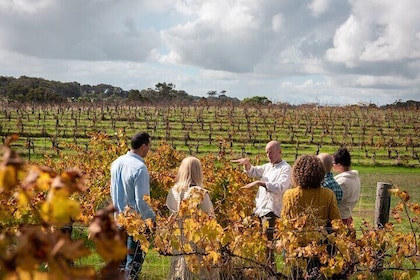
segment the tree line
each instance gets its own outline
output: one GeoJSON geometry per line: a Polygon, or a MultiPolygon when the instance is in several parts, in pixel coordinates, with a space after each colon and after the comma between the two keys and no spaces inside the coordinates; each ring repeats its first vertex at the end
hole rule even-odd
{"type": "MultiPolygon", "coordinates": [[[[32,103],[40,104],[45,103],[52,104],[60,104],[68,102],[82,102],[86,103],[105,102],[113,102],[118,101],[128,103],[149,103],[149,104],[202,102],[206,98],[190,95],[185,91],[176,89],[176,85],[172,83],[160,82],[155,85],[155,88],[125,90],[119,87],[107,84],[89,85],[83,85],[77,82],[65,82],[53,81],[40,78],[22,76],[18,78],[10,77],[0,76],[0,97],[3,102],[12,103],[32,103]]],[[[208,100],[224,102],[228,101],[231,102],[239,103],[239,99],[229,97],[225,95],[217,97],[209,95],[208,100]]]]}
{"type": "MultiPolygon", "coordinates": [[[[64,82],[48,80],[43,78],[23,76],[17,78],[4,76],[0,76],[0,101],[8,103],[55,104],[59,104],[72,102],[87,103],[106,102],[113,103],[117,101],[125,103],[159,104],[191,104],[191,102],[195,102],[201,105],[226,105],[237,104],[255,106],[264,106],[271,105],[273,102],[264,96],[256,96],[244,98],[242,101],[237,98],[229,97],[226,93],[226,89],[219,92],[212,90],[207,91],[208,98],[190,95],[186,91],[176,89],[176,85],[172,83],[158,82],[154,88],[125,90],[121,88],[108,84],[89,85],[76,82],[64,82]]],[[[420,101],[409,100],[405,102],[399,99],[393,103],[382,106],[386,109],[391,107],[404,108],[409,107],[419,109],[420,105],[420,101]]],[[[357,106],[366,107],[378,107],[371,103],[365,104],[358,103],[357,106]]],[[[282,102],[282,104],[292,106],[286,102],[282,102]]],[[[319,105],[317,104],[308,104],[311,105],[319,105]]]]}

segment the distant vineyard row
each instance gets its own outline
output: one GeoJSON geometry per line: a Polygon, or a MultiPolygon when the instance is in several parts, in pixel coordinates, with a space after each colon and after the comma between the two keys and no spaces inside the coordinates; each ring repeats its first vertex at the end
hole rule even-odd
{"type": "Polygon", "coordinates": [[[47,154],[56,154],[66,151],[65,147],[66,143],[74,143],[87,149],[91,132],[102,132],[112,136],[122,128],[128,136],[139,130],[147,130],[153,137],[155,141],[166,141],[178,150],[189,152],[190,154],[221,153],[234,156],[262,154],[265,143],[271,140],[278,140],[282,143],[284,158],[290,161],[305,153],[332,152],[341,146],[349,146],[356,161],[361,164],[383,164],[420,165],[419,151],[420,117],[417,108],[384,109],[361,106],[335,107],[300,106],[292,108],[280,105],[272,105],[256,108],[240,106],[132,106],[94,104],[65,106],[24,106],[12,107],[1,103],[0,108],[0,135],[3,139],[13,133],[20,134],[20,139],[14,146],[23,155],[35,159],[47,154]]]}

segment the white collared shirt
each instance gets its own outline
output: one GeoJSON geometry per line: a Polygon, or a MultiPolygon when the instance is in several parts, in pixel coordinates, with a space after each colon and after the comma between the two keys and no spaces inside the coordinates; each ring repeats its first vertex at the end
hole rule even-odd
{"type": "Polygon", "coordinates": [[[279,217],[281,212],[283,195],[284,192],[291,187],[291,166],[286,161],[282,160],[280,163],[274,164],[268,163],[258,166],[252,166],[246,173],[251,177],[256,178],[266,183],[266,187],[259,186],[259,188],[256,197],[256,204],[254,213],[260,217],[272,212],[279,217]]]}

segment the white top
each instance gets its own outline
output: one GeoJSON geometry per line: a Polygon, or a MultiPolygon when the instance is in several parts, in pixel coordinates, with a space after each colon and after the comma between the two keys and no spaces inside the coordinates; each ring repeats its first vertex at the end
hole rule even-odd
{"type": "Polygon", "coordinates": [[[361,185],[359,177],[357,170],[351,170],[349,171],[345,171],[341,173],[336,175],[334,178],[341,187],[343,192],[343,196],[341,201],[339,205],[340,214],[342,219],[346,219],[352,216],[352,211],[360,197],[361,185]]]}
{"type": "Polygon", "coordinates": [[[257,178],[266,183],[266,187],[259,186],[259,188],[256,197],[256,205],[254,213],[260,217],[272,212],[279,217],[281,212],[283,195],[284,192],[291,187],[291,166],[286,161],[282,160],[280,163],[274,164],[269,163],[259,166],[253,166],[246,172],[250,177],[257,178]]]}
{"type": "Polygon", "coordinates": [[[178,192],[173,188],[171,188],[167,196],[166,203],[167,206],[172,213],[180,211],[179,210],[179,208],[181,201],[189,198],[191,194],[191,191],[194,190],[204,191],[204,196],[202,201],[200,205],[200,209],[207,213],[210,216],[214,217],[214,209],[210,198],[207,190],[199,186],[192,186],[188,188],[188,190],[183,194],[178,192]]]}

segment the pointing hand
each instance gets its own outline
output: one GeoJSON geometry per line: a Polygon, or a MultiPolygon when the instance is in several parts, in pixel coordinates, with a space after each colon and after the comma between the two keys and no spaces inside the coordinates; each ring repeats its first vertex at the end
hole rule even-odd
{"type": "Polygon", "coordinates": [[[240,163],[238,164],[245,165],[250,164],[250,159],[248,158],[242,158],[238,159],[232,160],[230,161],[234,163],[240,163]]]}

